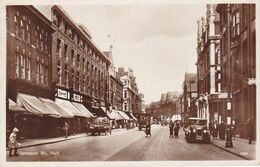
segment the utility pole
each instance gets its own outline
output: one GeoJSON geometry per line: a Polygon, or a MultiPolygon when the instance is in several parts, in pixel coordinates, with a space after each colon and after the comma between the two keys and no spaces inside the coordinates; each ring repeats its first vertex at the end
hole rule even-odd
{"type": "Polygon", "coordinates": [[[227,33],[226,31],[227,35],[227,56],[228,76],[228,82],[227,80],[228,85],[228,89],[227,108],[227,121],[226,136],[226,140],[225,147],[229,147],[227,148],[233,147],[232,136],[231,128],[232,124],[232,115],[231,94],[231,69],[232,71],[231,62],[231,38],[230,40],[231,32],[231,28],[230,24],[231,18],[231,8],[230,4],[227,4],[227,33]]]}

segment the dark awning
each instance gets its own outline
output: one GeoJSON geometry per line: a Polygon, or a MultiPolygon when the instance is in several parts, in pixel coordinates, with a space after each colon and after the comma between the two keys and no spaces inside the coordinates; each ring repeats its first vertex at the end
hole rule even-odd
{"type": "Polygon", "coordinates": [[[106,115],[105,110],[104,112],[101,108],[97,107],[88,107],[88,109],[92,112],[94,116],[101,117],[108,117],[109,118],[107,114],[106,115]]]}

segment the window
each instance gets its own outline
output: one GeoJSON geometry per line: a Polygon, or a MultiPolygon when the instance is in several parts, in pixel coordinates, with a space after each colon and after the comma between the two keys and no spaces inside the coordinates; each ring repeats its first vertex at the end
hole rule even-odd
{"type": "Polygon", "coordinates": [[[81,73],[77,72],[76,85],[76,90],[78,90],[79,91],[81,86],[80,85],[80,74],[81,73]]]}
{"type": "Polygon", "coordinates": [[[80,68],[80,56],[81,55],[77,54],[77,67],[80,68]]]}
{"type": "Polygon", "coordinates": [[[85,59],[83,57],[82,62],[83,72],[87,71],[86,70],[85,65],[85,59]]]}
{"type": "Polygon", "coordinates": [[[75,86],[75,80],[74,69],[72,69],[71,75],[72,79],[71,77],[72,87],[74,90],[75,86]]]}
{"type": "Polygon", "coordinates": [[[82,84],[82,90],[85,94],[85,75],[83,75],[82,84]]]}
{"type": "Polygon", "coordinates": [[[24,79],[25,79],[25,65],[26,63],[25,62],[26,60],[24,55],[21,55],[20,61],[21,59],[20,63],[21,73],[21,78],[24,79]]]}
{"type": "Polygon", "coordinates": [[[40,64],[40,83],[43,84],[44,84],[44,66],[41,62],[40,64]]]}
{"type": "Polygon", "coordinates": [[[15,55],[15,77],[19,77],[19,55],[17,52],[15,55]]]}
{"type": "Polygon", "coordinates": [[[57,74],[58,84],[61,85],[61,63],[59,60],[57,63],[57,74]]]}
{"type": "Polygon", "coordinates": [[[68,87],[68,65],[65,65],[64,71],[65,75],[65,86],[68,87]]]}
{"type": "Polygon", "coordinates": [[[46,85],[48,85],[48,66],[45,66],[44,79],[45,86],[46,85]]]}
{"type": "Polygon", "coordinates": [[[240,15],[238,11],[237,11],[233,14],[232,19],[232,36],[235,37],[239,35],[240,33],[240,15]]]}
{"type": "Polygon", "coordinates": [[[124,98],[127,98],[127,90],[124,90],[124,98]]]}
{"type": "Polygon", "coordinates": [[[58,57],[62,57],[61,52],[61,46],[62,48],[61,44],[61,40],[59,39],[57,39],[57,51],[56,49],[57,55],[58,57]]]}
{"type": "Polygon", "coordinates": [[[71,60],[74,67],[75,65],[75,58],[74,53],[75,55],[74,50],[71,50],[71,60]]]}
{"type": "Polygon", "coordinates": [[[67,62],[68,60],[68,54],[67,56],[68,45],[66,44],[64,44],[64,55],[67,62]]]}
{"type": "Polygon", "coordinates": [[[125,101],[124,106],[124,110],[127,111],[127,103],[125,101]]]}
{"type": "Polygon", "coordinates": [[[39,83],[39,80],[40,68],[39,62],[36,62],[36,83],[39,83]]]}
{"type": "Polygon", "coordinates": [[[31,60],[28,56],[26,59],[26,76],[27,80],[31,80],[31,60]]]}

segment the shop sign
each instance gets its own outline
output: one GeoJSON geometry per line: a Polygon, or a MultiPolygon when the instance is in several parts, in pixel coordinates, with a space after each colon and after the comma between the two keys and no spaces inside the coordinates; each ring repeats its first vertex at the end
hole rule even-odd
{"type": "Polygon", "coordinates": [[[73,94],[73,100],[79,102],[81,102],[81,96],[77,94],[73,94]]]}
{"type": "Polygon", "coordinates": [[[226,93],[219,93],[218,96],[218,98],[222,99],[223,97],[223,99],[228,97],[228,94],[226,93]]]}
{"type": "Polygon", "coordinates": [[[58,91],[58,97],[59,97],[63,98],[68,99],[68,95],[67,91],[59,89],[58,89],[57,93],[58,91]]]}
{"type": "Polygon", "coordinates": [[[256,79],[254,78],[248,78],[247,84],[250,85],[256,85],[256,79]]]}

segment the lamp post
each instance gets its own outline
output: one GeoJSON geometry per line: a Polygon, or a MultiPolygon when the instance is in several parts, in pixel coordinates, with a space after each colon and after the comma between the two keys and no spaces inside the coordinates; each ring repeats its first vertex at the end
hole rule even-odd
{"type": "Polygon", "coordinates": [[[225,147],[229,148],[233,147],[232,136],[231,128],[232,124],[232,117],[231,92],[231,56],[231,42],[230,37],[231,33],[230,31],[231,25],[230,27],[231,15],[231,9],[230,4],[227,4],[227,39],[227,56],[228,76],[228,90],[227,107],[227,118],[226,135],[226,140],[225,147]]]}
{"type": "Polygon", "coordinates": [[[189,84],[189,89],[190,87],[189,92],[189,118],[191,115],[191,110],[192,106],[191,108],[192,93],[191,86],[194,82],[195,84],[195,81],[190,79],[189,84]]]}

